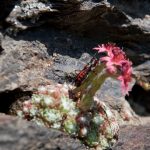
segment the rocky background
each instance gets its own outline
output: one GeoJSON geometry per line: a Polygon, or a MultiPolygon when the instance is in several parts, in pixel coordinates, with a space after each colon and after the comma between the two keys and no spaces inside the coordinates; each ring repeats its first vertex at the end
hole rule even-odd
{"type": "Polygon", "coordinates": [[[118,82],[111,79],[107,80],[102,89],[96,95],[107,104],[116,115],[120,125],[120,134],[118,142],[112,149],[115,150],[150,150],[150,144],[149,142],[150,138],[150,74],[150,4],[149,0],[85,0],[1,0],[0,3],[0,98],[1,102],[0,107],[0,150],[15,150],[24,150],[28,149],[37,150],[77,150],[87,149],[78,140],[70,138],[69,136],[57,131],[41,128],[12,116],[19,103],[30,98],[34,89],[40,85],[44,85],[55,82],[60,83],[72,83],[76,74],[76,71],[81,70],[94,54],[91,49],[100,43],[110,42],[114,42],[123,48],[127,55],[133,63],[134,69],[134,80],[132,84],[132,90],[127,98],[122,96],[118,82]]]}

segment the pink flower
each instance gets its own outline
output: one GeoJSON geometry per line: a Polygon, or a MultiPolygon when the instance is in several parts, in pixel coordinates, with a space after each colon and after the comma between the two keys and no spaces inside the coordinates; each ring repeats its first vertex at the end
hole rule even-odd
{"type": "Polygon", "coordinates": [[[126,56],[124,52],[118,47],[114,44],[110,43],[106,44],[98,45],[99,46],[93,49],[98,51],[98,53],[102,53],[106,52],[106,56],[101,57],[100,60],[106,64],[107,71],[111,74],[119,74],[118,78],[117,79],[121,81],[121,84],[122,90],[124,94],[128,94],[129,88],[129,82],[131,82],[132,69],[131,65],[133,64],[128,60],[127,61],[126,56]]]}
{"type": "Polygon", "coordinates": [[[99,51],[97,52],[99,53],[106,52],[109,58],[110,56],[111,58],[115,56],[116,56],[115,59],[117,60],[121,58],[119,57],[123,58],[122,57],[124,58],[125,57],[125,53],[118,47],[113,43],[109,43],[107,44],[97,45],[99,46],[92,49],[99,51]]]}
{"type": "Polygon", "coordinates": [[[101,53],[106,52],[107,54],[107,56],[100,58],[101,61],[106,63],[106,65],[108,72],[112,73],[116,73],[116,71],[117,71],[115,66],[113,65],[120,65],[120,62],[125,59],[126,59],[125,53],[118,47],[114,44],[110,43],[106,44],[102,44],[102,46],[98,45],[98,47],[94,48],[94,50],[98,50],[98,53],[101,53]]]}
{"type": "Polygon", "coordinates": [[[130,91],[129,86],[129,82],[131,82],[132,78],[131,79],[132,71],[132,66],[131,68],[132,63],[128,60],[125,60],[121,62],[121,65],[119,69],[120,69],[120,73],[121,71],[119,78],[118,76],[118,80],[122,81],[121,82],[122,91],[124,94],[128,94],[129,89],[130,91]]]}

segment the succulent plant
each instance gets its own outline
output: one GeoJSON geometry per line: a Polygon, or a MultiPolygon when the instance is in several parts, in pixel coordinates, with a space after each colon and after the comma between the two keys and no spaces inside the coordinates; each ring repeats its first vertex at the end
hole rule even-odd
{"type": "Polygon", "coordinates": [[[113,142],[117,140],[118,128],[119,128],[117,123],[110,110],[104,103],[99,101],[95,96],[94,99],[94,104],[93,109],[90,110],[86,112],[81,111],[78,107],[78,102],[74,101],[74,100],[69,98],[69,96],[68,91],[74,87],[64,84],[53,84],[55,85],[40,86],[37,91],[37,92],[33,94],[31,100],[25,101],[23,104],[23,109],[22,111],[18,111],[18,115],[26,119],[33,121],[38,124],[38,125],[43,126],[50,128],[58,129],[78,138],[84,143],[90,147],[95,147],[99,146],[103,148],[103,149],[111,146],[113,142]]]}

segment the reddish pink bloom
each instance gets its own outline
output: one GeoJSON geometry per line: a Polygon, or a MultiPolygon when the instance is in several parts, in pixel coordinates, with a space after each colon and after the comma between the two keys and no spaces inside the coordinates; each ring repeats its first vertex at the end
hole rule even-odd
{"type": "Polygon", "coordinates": [[[120,73],[120,77],[119,75],[118,79],[121,80],[121,84],[123,93],[128,93],[128,84],[131,80],[132,69],[131,66],[132,65],[130,61],[126,59],[126,56],[124,52],[118,47],[115,44],[109,43],[107,44],[97,45],[99,46],[93,49],[96,50],[97,50],[99,54],[100,53],[106,52],[107,55],[99,59],[106,64],[107,71],[111,74],[118,73],[120,73]]]}
{"type": "Polygon", "coordinates": [[[94,50],[98,50],[99,54],[100,53],[106,52],[107,54],[108,55],[99,59],[103,62],[106,62],[106,64],[108,72],[112,73],[116,73],[116,71],[117,71],[115,66],[113,65],[120,65],[120,62],[126,58],[125,53],[118,47],[114,44],[109,43],[107,44],[102,44],[102,46],[98,45],[98,47],[94,48],[94,50]]]}
{"type": "Polygon", "coordinates": [[[115,60],[117,61],[121,59],[124,59],[125,57],[125,53],[118,47],[113,43],[109,43],[107,44],[97,45],[99,46],[92,49],[99,51],[97,52],[99,53],[106,52],[108,56],[109,57],[113,58],[115,55],[115,60]]]}
{"type": "Polygon", "coordinates": [[[118,78],[121,82],[122,91],[124,94],[128,94],[128,92],[130,89],[129,90],[129,85],[128,85],[130,81],[131,83],[132,77],[131,79],[132,71],[132,66],[131,68],[132,63],[128,60],[125,60],[121,62],[121,66],[119,67],[121,75],[120,73],[120,76],[118,78]]]}

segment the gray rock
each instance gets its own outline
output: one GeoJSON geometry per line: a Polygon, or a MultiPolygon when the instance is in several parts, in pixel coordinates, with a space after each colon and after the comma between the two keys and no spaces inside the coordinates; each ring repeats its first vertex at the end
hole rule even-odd
{"type": "Polygon", "coordinates": [[[33,27],[37,26],[41,26],[41,24],[45,24],[61,29],[65,30],[70,31],[79,35],[90,38],[95,39],[100,42],[105,41],[111,41],[119,43],[125,48],[128,54],[136,64],[140,64],[139,63],[149,59],[150,55],[150,43],[149,45],[150,37],[150,15],[149,17],[150,10],[149,8],[150,4],[149,0],[142,1],[138,0],[124,1],[115,0],[101,1],[95,1],[91,0],[85,1],[77,0],[65,1],[67,0],[55,1],[43,1],[31,0],[29,1],[22,1],[17,4],[6,20],[11,25],[14,32],[19,32],[16,30],[24,30],[33,27]]]}
{"type": "Polygon", "coordinates": [[[32,123],[30,123],[26,121],[24,121],[18,118],[13,117],[0,114],[0,150],[38,150],[64,150],[86,150],[85,146],[84,146],[76,139],[71,138],[67,135],[59,131],[44,128],[40,127],[37,126],[32,123]]]}
{"type": "Polygon", "coordinates": [[[13,9],[16,3],[20,1],[21,0],[1,0],[0,3],[0,15],[1,13],[0,18],[0,25],[2,21],[3,22],[4,21],[7,16],[8,18],[8,16],[13,9]]]}
{"type": "MultiPolygon", "coordinates": [[[[117,80],[111,79],[113,78],[108,78],[104,83],[101,88],[101,89],[97,91],[96,95],[100,100],[105,102],[113,112],[117,119],[120,125],[129,124],[140,124],[140,119],[135,113],[132,109],[131,107],[125,98],[126,97],[122,94],[120,82],[117,80]]],[[[134,84],[134,80],[130,85],[131,88],[134,84]]]]}
{"type": "Polygon", "coordinates": [[[4,36],[2,39],[2,44],[3,50],[0,56],[0,79],[1,84],[0,88],[0,92],[4,92],[6,90],[13,90],[17,88],[20,88],[24,90],[32,90],[40,84],[44,84],[53,80],[55,82],[63,82],[67,81],[71,73],[73,76],[83,68],[83,67],[91,58],[90,54],[95,53],[91,50],[95,42],[89,42],[89,39],[71,35],[72,34],[61,31],[47,28],[40,28],[42,29],[37,29],[20,34],[17,38],[13,38],[9,36],[4,36]]]}
{"type": "Polygon", "coordinates": [[[137,150],[135,149],[142,150],[149,150],[150,148],[150,129],[149,125],[144,125],[142,126],[125,126],[121,127],[120,132],[119,140],[116,145],[111,149],[113,150],[137,150]]]}
{"type": "MultiPolygon", "coordinates": [[[[14,31],[27,29],[31,27],[41,26],[42,24],[46,24],[59,29],[75,33],[82,36],[90,38],[91,47],[87,43],[83,47],[83,49],[87,48],[88,49],[94,47],[98,42],[111,41],[119,43],[123,46],[127,54],[135,65],[150,59],[150,46],[149,42],[150,36],[150,31],[149,27],[150,21],[149,13],[150,11],[148,6],[150,5],[148,0],[142,2],[138,0],[124,1],[113,0],[103,1],[88,1],[74,0],[68,1],[64,0],[58,1],[45,1],[31,0],[29,1],[21,1],[17,3],[12,11],[6,19],[6,20],[12,27],[14,31]],[[134,9],[131,8],[134,6],[134,9]]],[[[60,37],[58,36],[54,37],[55,33],[50,34],[54,39],[51,43],[50,48],[56,51],[61,51],[66,52],[67,56],[71,53],[67,49],[75,50],[74,45],[77,44],[84,44],[78,41],[82,39],[77,39],[77,43],[73,42],[74,39],[69,37],[60,37]]],[[[4,5],[12,3],[11,1],[2,2],[2,5],[4,5]]],[[[74,56],[80,57],[81,53],[76,53],[74,56]]],[[[63,35],[69,36],[64,31],[63,35]]],[[[55,74],[62,74],[60,71],[55,74]]],[[[80,47],[80,52],[82,47],[80,47]]],[[[51,74],[51,71],[48,72],[51,74]]],[[[15,68],[17,69],[17,65],[15,68]]]]}
{"type": "Polygon", "coordinates": [[[148,116],[150,113],[150,104],[149,100],[150,94],[150,61],[146,61],[146,62],[139,65],[135,67],[133,73],[136,79],[136,83],[134,87],[133,88],[132,93],[131,91],[129,98],[128,96],[128,100],[130,104],[136,113],[143,116],[144,114],[144,116],[148,116]]]}
{"type": "Polygon", "coordinates": [[[139,65],[134,68],[134,73],[137,79],[147,83],[150,83],[150,61],[147,61],[139,65]]]}
{"type": "Polygon", "coordinates": [[[41,68],[42,70],[43,65],[47,65],[51,62],[50,61],[46,63],[47,60],[46,59],[48,56],[45,45],[37,41],[31,41],[33,42],[20,40],[18,41],[13,39],[9,37],[5,36],[5,37],[2,41],[2,45],[4,49],[0,56],[0,65],[1,63],[0,70],[0,84],[1,82],[0,90],[1,92],[7,90],[13,90],[17,88],[22,86],[26,86],[28,83],[30,86],[30,80],[35,81],[32,79],[40,77],[38,78],[40,78],[41,70],[38,69],[41,68]],[[31,75],[32,73],[32,77],[31,75]]]}

